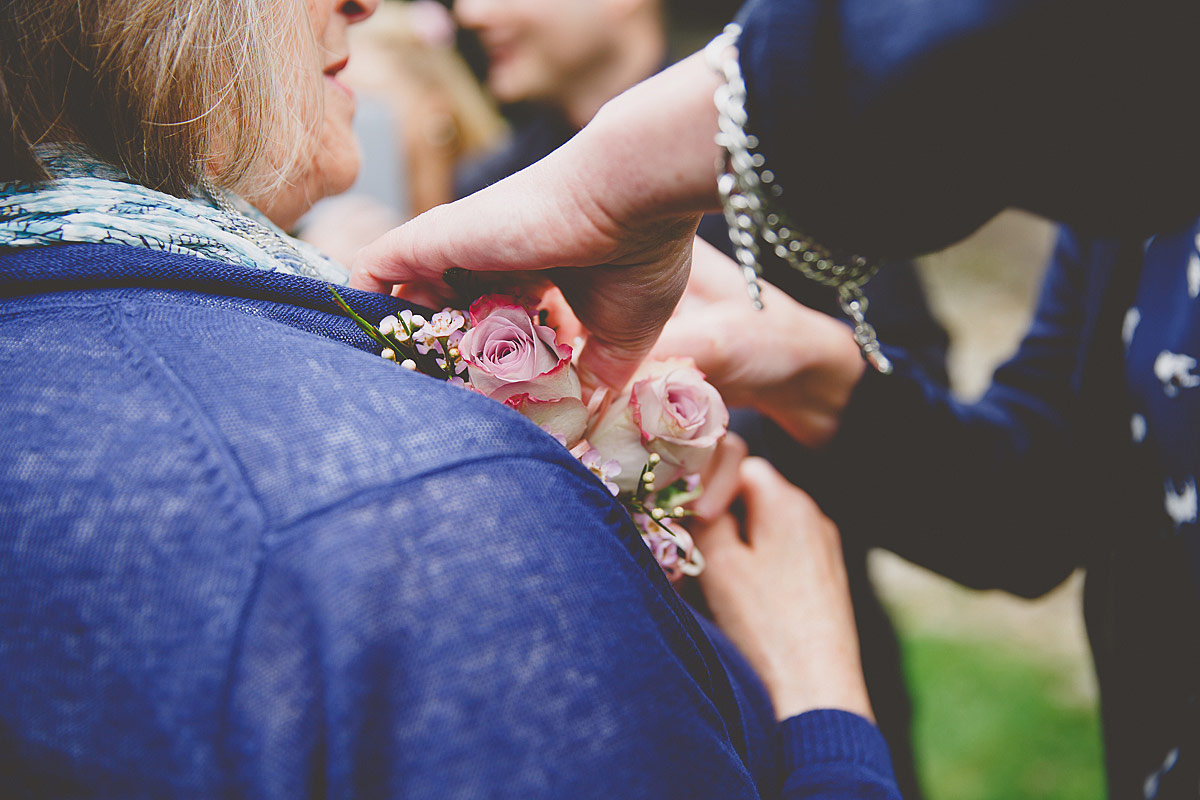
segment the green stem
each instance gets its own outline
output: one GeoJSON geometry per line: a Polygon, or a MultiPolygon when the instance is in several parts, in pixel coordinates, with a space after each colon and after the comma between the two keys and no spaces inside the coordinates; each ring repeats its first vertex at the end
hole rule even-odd
{"type": "Polygon", "coordinates": [[[390,349],[394,346],[384,335],[380,333],[376,327],[372,325],[356,313],[343,299],[331,284],[329,287],[331,293],[338,304],[353,320],[357,325],[375,341],[383,347],[390,349]]]}

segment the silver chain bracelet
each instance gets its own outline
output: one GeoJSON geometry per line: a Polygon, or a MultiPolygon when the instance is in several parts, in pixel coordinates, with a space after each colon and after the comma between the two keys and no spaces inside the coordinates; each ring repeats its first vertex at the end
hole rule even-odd
{"type": "Polygon", "coordinates": [[[861,256],[841,254],[824,247],[798,230],[773,202],[783,194],[762,154],[753,152],[759,145],[757,138],[746,133],[746,89],[739,65],[737,43],[741,33],[740,25],[730,24],[705,48],[708,64],[726,81],[714,94],[720,129],[715,141],[727,152],[723,173],[718,177],[718,188],[736,259],[746,280],[750,299],[759,310],[763,308],[761,286],[760,241],[771,248],[780,259],[807,278],[835,289],[841,309],[854,322],[854,336],[865,360],[880,373],[889,374],[892,370],[891,362],[881,351],[874,328],[865,320],[867,301],[861,288],[875,273],[877,267],[861,256]]]}

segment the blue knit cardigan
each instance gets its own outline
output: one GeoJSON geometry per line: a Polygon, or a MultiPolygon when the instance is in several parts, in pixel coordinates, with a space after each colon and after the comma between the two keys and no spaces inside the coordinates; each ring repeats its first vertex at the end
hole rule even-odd
{"type": "MultiPolygon", "coordinates": [[[[382,361],[317,281],[116,245],[69,245],[0,255],[0,675],[0,782],[7,797],[170,797],[623,798],[896,797],[885,746],[871,724],[844,712],[813,712],[777,725],[762,686],[733,648],[694,615],[667,583],[620,506],[560,445],[522,417],[484,398],[382,361]]],[[[398,310],[399,300],[346,291],[368,318],[398,310]]]]}

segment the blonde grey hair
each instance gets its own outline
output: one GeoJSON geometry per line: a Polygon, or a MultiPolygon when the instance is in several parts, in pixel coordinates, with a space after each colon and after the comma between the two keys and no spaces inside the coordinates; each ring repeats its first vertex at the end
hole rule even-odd
{"type": "Polygon", "coordinates": [[[291,180],[315,149],[321,116],[319,83],[304,74],[319,69],[318,54],[304,0],[7,0],[0,4],[0,113],[8,119],[0,119],[0,179],[40,180],[47,177],[37,158],[35,145],[48,142],[77,142],[124,169],[137,183],[186,197],[203,178],[243,194],[261,194],[291,180]]]}

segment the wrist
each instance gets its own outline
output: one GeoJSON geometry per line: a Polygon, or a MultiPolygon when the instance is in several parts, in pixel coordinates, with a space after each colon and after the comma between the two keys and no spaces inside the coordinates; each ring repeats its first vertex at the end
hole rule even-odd
{"type": "Polygon", "coordinates": [[[641,220],[702,213],[720,208],[716,172],[723,152],[716,143],[717,113],[711,97],[721,81],[707,66],[699,53],[676,64],[606,102],[577,137],[589,152],[596,181],[622,188],[613,198],[612,216],[617,219],[641,220]],[[674,121],[669,126],[661,123],[664,118],[674,121]]]}
{"type": "Polygon", "coordinates": [[[840,425],[842,414],[867,367],[851,329],[840,321],[803,307],[796,307],[796,313],[805,315],[806,319],[799,321],[788,330],[805,331],[805,336],[787,336],[783,358],[794,366],[788,379],[764,393],[760,409],[795,440],[806,447],[819,448],[833,439],[840,425]]]}
{"type": "Polygon", "coordinates": [[[874,716],[862,671],[858,649],[854,643],[836,643],[823,647],[818,643],[811,641],[805,643],[805,655],[775,668],[772,676],[766,678],[767,687],[773,703],[777,720],[783,720],[816,709],[836,709],[853,713],[875,722],[874,716]],[[821,666],[816,670],[807,670],[795,665],[816,664],[821,666]]]}

